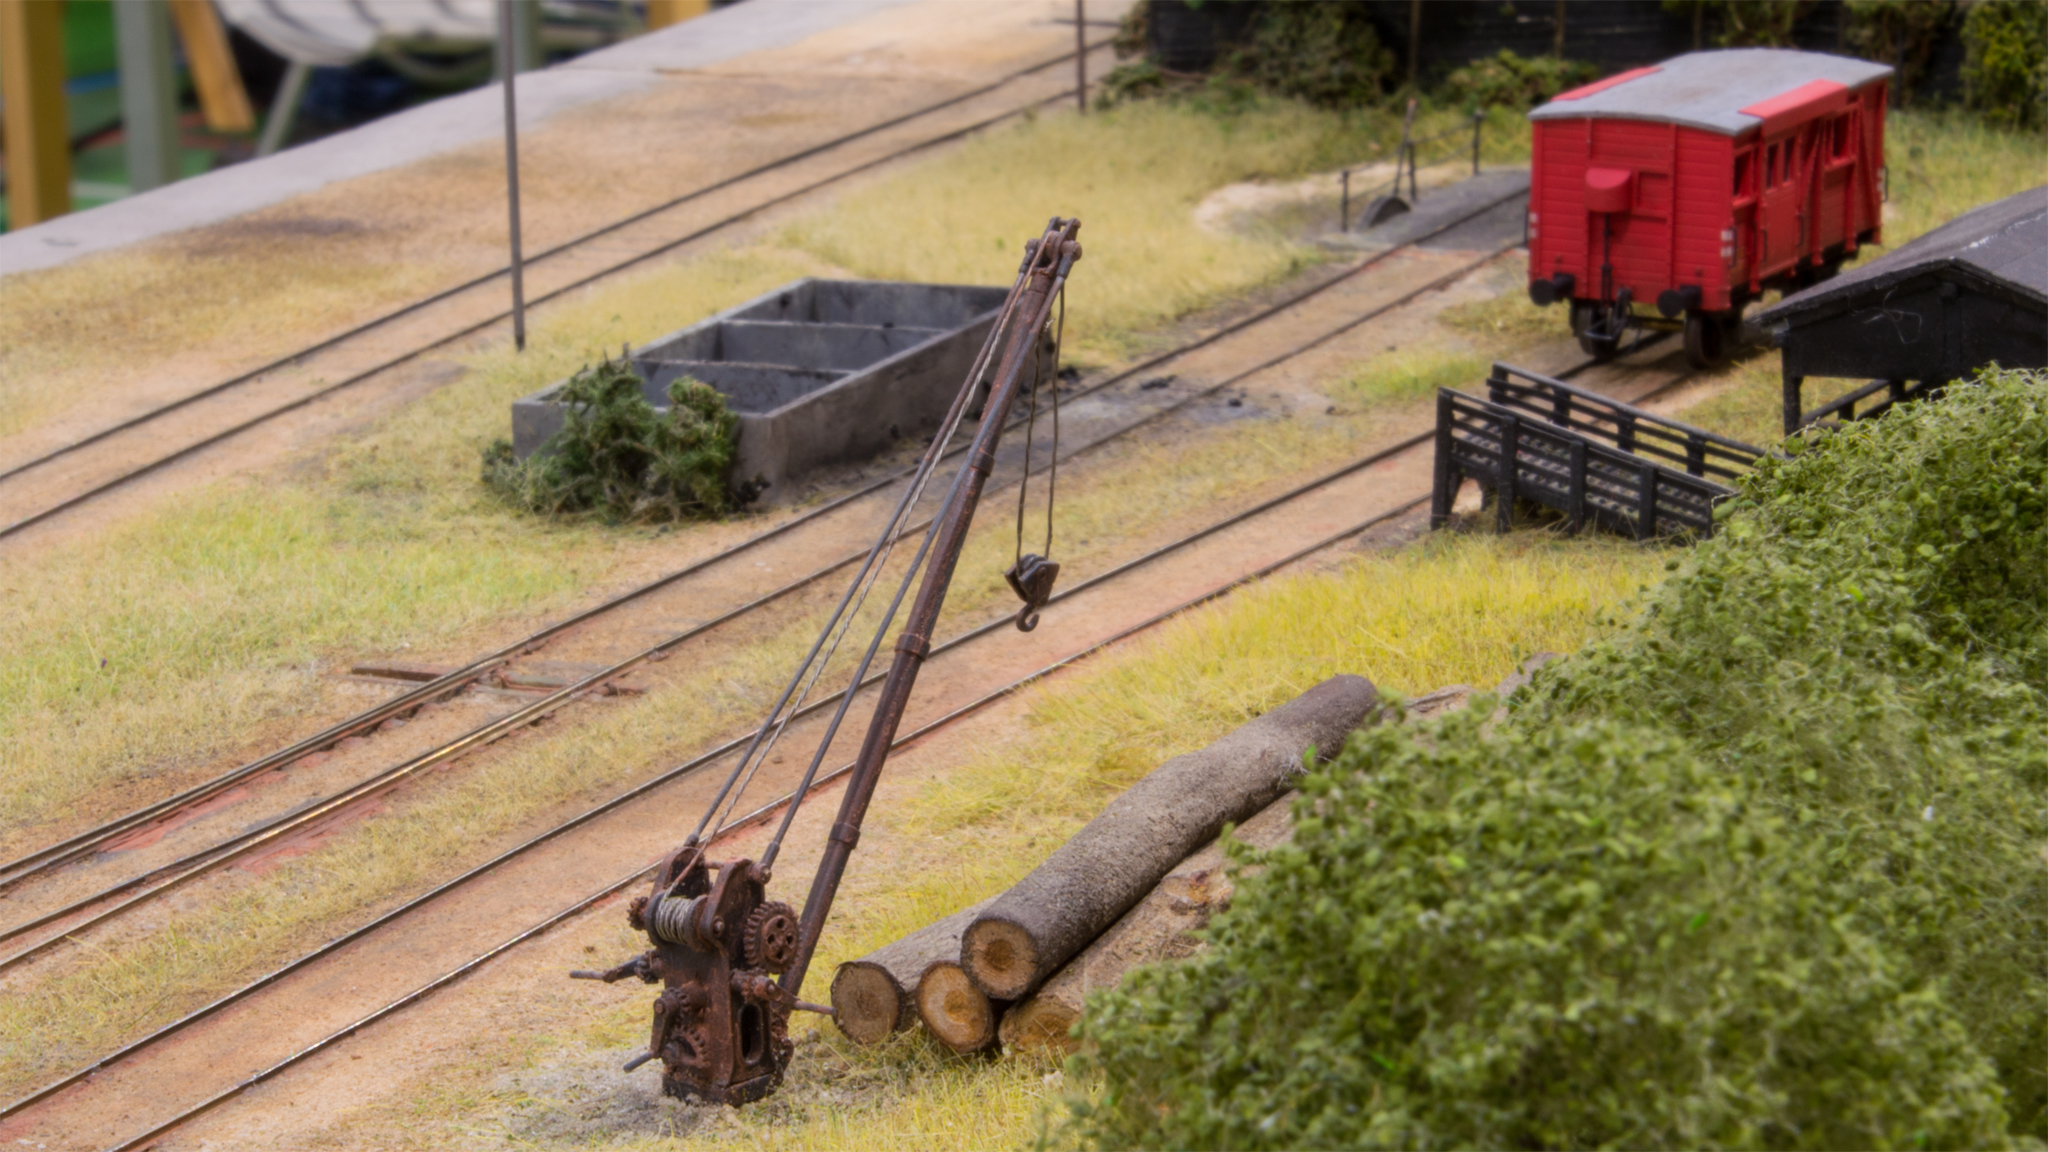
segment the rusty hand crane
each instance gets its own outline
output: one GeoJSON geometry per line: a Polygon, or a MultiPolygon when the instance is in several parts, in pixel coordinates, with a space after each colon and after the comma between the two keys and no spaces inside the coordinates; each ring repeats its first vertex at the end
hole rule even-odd
{"type": "MultiPolygon", "coordinates": [[[[1029,242],[1018,275],[970,372],[888,523],[808,653],[689,837],[657,867],[650,894],[631,903],[628,920],[652,942],[649,952],[605,972],[575,972],[572,976],[610,982],[630,977],[665,986],[655,1002],[648,1049],[627,1064],[628,1071],[658,1057],[663,1064],[666,1095],[734,1105],[762,1099],[778,1087],[792,1051],[786,1028],[791,1010],[831,1011],[799,1000],[802,983],[924,658],[998,444],[1027,367],[1034,369],[1034,402],[1048,320],[1080,251],[1078,220],[1054,218],[1039,239],[1029,242]],[[761,859],[716,861],[706,857],[745,788],[820,677],[906,529],[913,509],[938,467],[998,348],[1003,349],[974,441],[850,680],[860,685],[913,581],[923,575],[853,768],[802,913],[765,897],[774,860],[856,692],[845,692],[761,859]]],[[[1025,601],[1019,628],[1047,599],[1057,564],[1029,555],[1007,576],[1025,601]]]]}

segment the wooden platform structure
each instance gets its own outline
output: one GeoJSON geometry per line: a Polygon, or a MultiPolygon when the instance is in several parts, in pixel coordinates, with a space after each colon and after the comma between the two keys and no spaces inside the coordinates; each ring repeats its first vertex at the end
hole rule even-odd
{"type": "Polygon", "coordinates": [[[1977,208],[1877,258],[1760,311],[1753,321],[1782,352],[1784,430],[1788,435],[1810,424],[1876,417],[1899,403],[1936,394],[1946,385],[1994,362],[2007,368],[2048,368],[2048,184],[1977,208]],[[1801,392],[1808,376],[1862,378],[1871,382],[1807,410],[1801,392]]]}
{"type": "Polygon", "coordinates": [[[1711,536],[1715,503],[1735,494],[1727,483],[1752,466],[1763,450],[1498,361],[1486,382],[1487,398],[1481,399],[1446,388],[1439,391],[1432,529],[1447,525],[1458,488],[1469,477],[1492,492],[1502,531],[1511,527],[1516,500],[1529,500],[1563,513],[1573,535],[1590,525],[1642,541],[1668,535],[1711,536]]]}

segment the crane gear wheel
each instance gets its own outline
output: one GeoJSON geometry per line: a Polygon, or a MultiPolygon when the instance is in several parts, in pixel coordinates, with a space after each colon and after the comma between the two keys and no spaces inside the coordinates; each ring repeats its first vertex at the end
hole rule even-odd
{"type": "Polygon", "coordinates": [[[779,973],[794,959],[799,935],[799,921],[795,910],[787,904],[779,902],[767,902],[758,906],[747,918],[744,938],[747,963],[750,968],[779,973]]]}

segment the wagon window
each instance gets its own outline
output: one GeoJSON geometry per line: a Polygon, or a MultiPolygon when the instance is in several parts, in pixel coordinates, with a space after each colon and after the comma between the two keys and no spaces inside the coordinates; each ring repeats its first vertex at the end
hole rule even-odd
{"type": "Polygon", "coordinates": [[[1746,151],[1737,155],[1735,159],[1733,186],[1734,195],[1739,198],[1747,194],[1749,189],[1754,153],[1746,151]]]}
{"type": "Polygon", "coordinates": [[[1853,134],[1851,128],[1851,118],[1849,114],[1843,114],[1835,119],[1833,126],[1833,156],[1838,159],[1848,158],[1853,152],[1853,134]]]}
{"type": "Polygon", "coordinates": [[[1773,143],[1768,147],[1765,173],[1766,187],[1775,187],[1781,182],[1779,158],[1780,148],[1778,144],[1773,143]]]}

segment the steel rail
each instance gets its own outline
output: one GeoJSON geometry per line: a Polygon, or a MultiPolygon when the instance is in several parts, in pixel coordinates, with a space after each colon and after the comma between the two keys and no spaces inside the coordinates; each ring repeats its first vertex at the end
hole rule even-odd
{"type": "MultiPolygon", "coordinates": [[[[552,712],[605,681],[659,657],[683,643],[790,594],[859,559],[865,550],[850,554],[720,616],[696,626],[409,761],[381,771],[339,793],[264,824],[249,828],[227,840],[0,931],[0,940],[10,939],[67,918],[166,875],[172,878],[0,960],[0,972],[10,970],[136,908],[305,827],[336,814],[350,804],[369,799],[422,770],[489,743],[552,712]]],[[[1071,450],[1060,459],[1073,460],[1239,382],[1304,353],[1429,292],[1438,290],[1512,249],[1511,244],[1441,276],[1306,341],[1071,450]]],[[[1310,489],[1350,473],[1346,470],[1310,483],[1310,489]]],[[[911,535],[930,526],[929,519],[903,530],[911,535]]],[[[1032,474],[1027,455],[1024,477],[1032,474]]]]}
{"type": "MultiPolygon", "coordinates": [[[[1078,53],[1071,50],[1055,58],[1008,73],[996,81],[796,151],[701,186],[561,242],[526,257],[522,264],[529,266],[675,208],[771,172],[990,93],[1023,78],[1072,61],[1078,53]]],[[[100,441],[283,368],[448,299],[486,285],[512,272],[508,264],[408,303],[184,397],[135,416],[0,471],[0,482],[50,462],[100,441]]],[[[1110,45],[1110,40],[1084,47],[1089,53],[1110,45]]]]}
{"type": "MultiPolygon", "coordinates": [[[[657,862],[623,877],[579,899],[464,963],[148,1130],[109,1148],[106,1152],[132,1152],[365,1029],[411,1007],[521,945],[541,935],[646,878],[659,866],[657,862]]],[[[1219,598],[1238,588],[1427,502],[1426,496],[1339,532],[1293,554],[1157,614],[1091,646],[1046,665],[895,738],[889,746],[892,752],[968,717],[1030,685],[1118,643],[1219,598]]],[[[792,792],[767,803],[726,826],[712,843],[751,825],[797,798],[792,792]]],[[[816,792],[849,773],[855,765],[849,762],[818,777],[809,791],[816,792]]]]}
{"type": "MultiPolygon", "coordinates": [[[[529,851],[738,750],[746,740],[743,736],[661,773],[491,859],[239,989],[0,1109],[0,1119],[11,1117],[113,1065],[249,997],[529,851]]],[[[359,1030],[413,1004],[506,951],[648,874],[645,868],[553,916],[431,982],[117,1148],[130,1149],[234,1097],[359,1030]]],[[[1429,499],[1423,496],[1334,534],[1145,621],[990,694],[898,739],[897,744],[914,740],[945,723],[1014,692],[1016,688],[1244,584],[1260,578],[1376,524],[1419,507],[1429,499]]],[[[1055,595],[1049,603],[1059,602],[1355,471],[1416,448],[1433,438],[1433,432],[1413,436],[1321,477],[1100,574],[1055,595]]],[[[969,642],[1011,622],[1006,614],[934,647],[933,655],[969,642]]],[[[857,691],[881,682],[882,673],[803,708],[803,716],[820,712],[848,690],[857,691]]],[[[793,798],[785,796],[735,821],[728,831],[745,826],[793,798]]],[[[1676,387],[1699,373],[1687,372],[1634,399],[1641,403],[1676,387]]],[[[1554,375],[1565,380],[1604,361],[1587,361],[1554,375]]],[[[850,769],[850,763],[814,781],[813,790],[824,786],[850,769]]]]}
{"type": "MultiPolygon", "coordinates": [[[[904,468],[697,562],[563,620],[299,742],[173,796],[0,866],[0,893],[29,876],[87,854],[113,838],[158,817],[207,798],[251,776],[292,761],[430,701],[462,689],[491,670],[556,635],[670,583],[757,546],[909,476],[915,468],[904,468]]],[[[1337,274],[1196,339],[1147,358],[1073,394],[1078,400],[1206,347],[1267,320],[1365,272],[1397,254],[1459,227],[1526,193],[1510,193],[1401,244],[1351,264],[1337,274]]],[[[1372,313],[1376,315],[1442,285],[1433,282],[1372,313]]],[[[1241,378],[1242,374],[1195,395],[1206,395],[1241,378]]],[[[1502,248],[1487,258],[1493,259],[1510,248],[1502,248]]],[[[1283,355],[1257,369],[1279,362],[1283,355]]]]}
{"type": "MultiPolygon", "coordinates": [[[[497,325],[513,315],[508,308],[340,380],[305,392],[299,397],[197,440],[149,462],[0,528],[0,539],[6,538],[133,481],[283,415],[308,406],[436,349],[497,325]]],[[[1040,106],[1061,102],[1073,94],[1069,89],[862,163],[783,194],[759,201],[740,211],[527,300],[528,310],[753,217],[768,209],[802,197],[827,186],[896,161],[910,155],[978,132],[1040,106]]]]}

